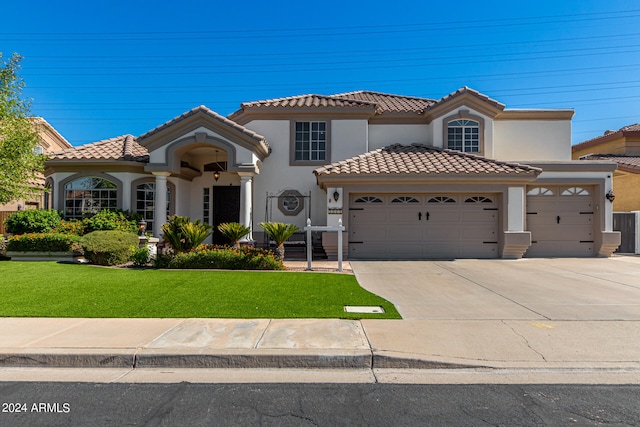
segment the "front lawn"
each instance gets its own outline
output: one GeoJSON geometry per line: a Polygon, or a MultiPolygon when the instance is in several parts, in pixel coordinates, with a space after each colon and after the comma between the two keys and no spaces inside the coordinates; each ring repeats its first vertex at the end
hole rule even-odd
{"type": "Polygon", "coordinates": [[[143,270],[108,268],[83,265],[61,264],[53,262],[12,262],[0,262],[0,317],[63,317],[96,318],[374,318],[399,319],[400,315],[391,303],[361,288],[353,275],[302,272],[257,272],[182,270],[143,270]],[[367,306],[382,306],[386,314],[361,314],[344,312],[344,305],[367,306]]]}

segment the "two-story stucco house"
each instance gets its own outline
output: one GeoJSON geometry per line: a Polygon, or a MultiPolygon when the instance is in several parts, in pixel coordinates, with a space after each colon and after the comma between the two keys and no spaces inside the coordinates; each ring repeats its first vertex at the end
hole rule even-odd
{"type": "MultiPolygon", "coordinates": [[[[75,218],[102,208],[121,208],[143,213],[157,236],[168,215],[179,214],[214,225],[233,220],[253,227],[252,239],[263,240],[258,223],[265,220],[293,223],[303,228],[308,217],[314,225],[336,225],[340,219],[345,227],[344,253],[352,259],[507,258],[554,256],[609,256],[619,244],[619,233],[612,231],[612,206],[605,196],[611,189],[615,163],[571,161],[571,110],[515,110],[466,87],[437,100],[362,91],[325,96],[307,95],[244,103],[239,110],[225,118],[202,105],[138,137],[127,135],[57,152],[48,160],[47,176],[54,193],[54,207],[75,218]]],[[[330,258],[337,254],[337,233],[326,233],[321,242],[330,258]]]]}

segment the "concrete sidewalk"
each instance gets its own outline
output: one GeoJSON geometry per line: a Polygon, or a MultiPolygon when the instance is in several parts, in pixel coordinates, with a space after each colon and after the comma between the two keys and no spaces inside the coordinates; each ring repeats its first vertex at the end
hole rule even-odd
{"type": "Polygon", "coordinates": [[[0,367],[72,367],[151,368],[158,367],[181,368],[300,368],[361,369],[384,368],[587,368],[602,369],[619,368],[640,369],[640,321],[614,321],[600,322],[500,320],[368,320],[308,319],[71,319],[0,318],[0,367]]]}
{"type": "MultiPolygon", "coordinates": [[[[187,370],[192,368],[233,370],[251,368],[253,372],[273,368],[301,370],[365,370],[380,378],[380,371],[418,369],[422,372],[541,372],[583,370],[594,372],[616,371],[625,377],[625,381],[640,382],[640,258],[616,259],[489,261],[459,260],[453,262],[351,263],[361,284],[395,303],[403,315],[403,320],[276,319],[124,319],[0,318],[0,379],[7,378],[7,369],[19,367],[50,368],[112,368],[138,372],[156,368],[187,370]]],[[[404,377],[407,382],[416,377],[415,372],[404,377]]]]}

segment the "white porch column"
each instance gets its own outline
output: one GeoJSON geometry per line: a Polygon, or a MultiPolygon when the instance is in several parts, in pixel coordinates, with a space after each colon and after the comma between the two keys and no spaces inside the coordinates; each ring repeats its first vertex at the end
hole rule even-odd
{"type": "MultiPolygon", "coordinates": [[[[238,172],[241,181],[240,190],[240,219],[239,217],[240,224],[247,226],[252,230],[252,179],[255,173],[245,172],[238,172]]],[[[252,231],[241,240],[244,242],[253,242],[252,231]]]]}
{"type": "Polygon", "coordinates": [[[508,187],[508,200],[507,231],[524,231],[525,211],[525,196],[523,187],[508,187]]]}
{"type": "Polygon", "coordinates": [[[153,172],[155,179],[154,221],[154,226],[153,235],[160,238],[162,234],[162,227],[167,221],[166,211],[167,199],[167,177],[171,174],[168,172],[153,172]]]}

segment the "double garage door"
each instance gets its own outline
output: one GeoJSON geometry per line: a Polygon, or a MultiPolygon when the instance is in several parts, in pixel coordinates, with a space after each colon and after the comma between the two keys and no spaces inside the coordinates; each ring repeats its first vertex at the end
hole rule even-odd
{"type": "Polygon", "coordinates": [[[594,255],[594,222],[593,187],[585,186],[537,186],[528,188],[527,195],[527,230],[531,231],[532,245],[524,255],[528,257],[585,257],[594,255]]]}
{"type": "Polygon", "coordinates": [[[498,235],[499,213],[497,196],[490,194],[471,194],[467,195],[449,194],[352,194],[350,199],[349,220],[349,256],[353,259],[442,259],[465,258],[496,258],[498,254],[498,235]]]}

